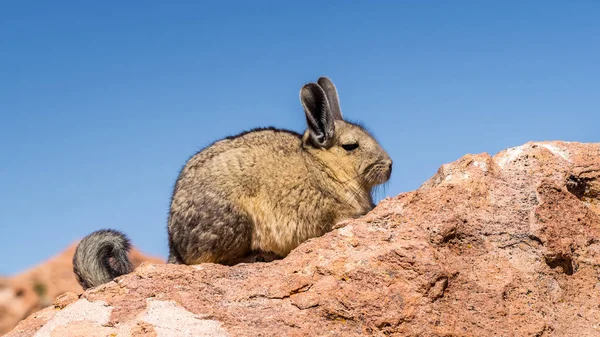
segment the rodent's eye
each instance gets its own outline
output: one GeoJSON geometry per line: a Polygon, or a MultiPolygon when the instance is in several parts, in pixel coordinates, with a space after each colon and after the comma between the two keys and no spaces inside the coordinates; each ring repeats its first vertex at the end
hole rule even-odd
{"type": "Polygon", "coordinates": [[[347,151],[352,151],[358,148],[359,147],[358,143],[352,143],[348,144],[343,144],[342,147],[347,151]]]}

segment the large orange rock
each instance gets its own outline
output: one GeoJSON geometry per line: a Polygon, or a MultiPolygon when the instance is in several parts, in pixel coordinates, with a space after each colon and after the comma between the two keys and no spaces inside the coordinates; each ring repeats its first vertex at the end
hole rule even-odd
{"type": "MultiPolygon", "coordinates": [[[[77,242],[58,255],[35,267],[11,278],[0,278],[0,334],[10,331],[21,320],[33,313],[52,304],[56,297],[67,292],[81,292],[82,288],[78,283],[73,272],[72,261],[77,242]]],[[[134,249],[131,253],[132,262],[137,266],[143,261],[151,261],[157,263],[161,263],[160,259],[147,256],[134,249]]]]}
{"type": "Polygon", "coordinates": [[[600,336],[600,144],[539,142],[508,149],[492,157],[487,154],[468,155],[443,167],[419,189],[381,202],[376,209],[362,218],[342,223],[330,233],[302,244],[283,260],[266,263],[242,264],[231,267],[209,264],[195,266],[143,264],[132,273],[102,286],[86,291],[81,298],[68,297],[24,320],[8,336],[101,336],[359,336],[364,335],[431,336],[600,336]]]}

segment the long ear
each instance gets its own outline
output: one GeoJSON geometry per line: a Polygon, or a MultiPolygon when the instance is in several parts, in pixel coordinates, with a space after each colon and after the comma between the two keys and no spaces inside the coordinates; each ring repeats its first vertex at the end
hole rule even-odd
{"type": "Polygon", "coordinates": [[[323,89],[317,83],[308,83],[303,86],[300,92],[300,96],[301,102],[304,108],[306,117],[311,140],[315,146],[327,148],[331,146],[335,132],[335,127],[333,118],[327,97],[323,89]]]}
{"type": "Polygon", "coordinates": [[[329,102],[333,118],[337,120],[343,120],[342,114],[340,106],[338,94],[335,86],[329,78],[325,77],[320,77],[318,81],[319,86],[323,88],[329,102]]]}

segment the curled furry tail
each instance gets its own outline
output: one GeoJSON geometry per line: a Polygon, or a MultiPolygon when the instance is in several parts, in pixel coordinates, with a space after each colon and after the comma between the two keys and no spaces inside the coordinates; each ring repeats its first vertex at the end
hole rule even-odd
{"type": "Polygon", "coordinates": [[[133,271],[133,267],[128,255],[131,245],[129,239],[122,233],[116,230],[108,229],[102,229],[94,232],[82,239],[76,249],[73,259],[73,270],[81,286],[85,289],[106,283],[119,276],[129,273],[133,271]]]}

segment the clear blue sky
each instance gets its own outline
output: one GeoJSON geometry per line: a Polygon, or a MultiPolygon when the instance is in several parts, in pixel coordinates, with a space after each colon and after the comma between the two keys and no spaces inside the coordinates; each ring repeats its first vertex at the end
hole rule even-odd
{"type": "Polygon", "coordinates": [[[393,177],[379,198],[417,188],[444,163],[453,161],[467,153],[492,153],[533,140],[600,141],[600,1],[354,1],[257,1],[120,2],[6,1],[0,5],[0,254],[0,274],[13,274],[50,257],[93,230],[110,227],[125,231],[144,252],[167,257],[166,221],[171,190],[180,168],[195,151],[222,137],[253,127],[272,125],[302,132],[306,124],[297,94],[302,84],[327,74],[337,84],[345,117],[366,123],[395,161],[393,177]]]}

